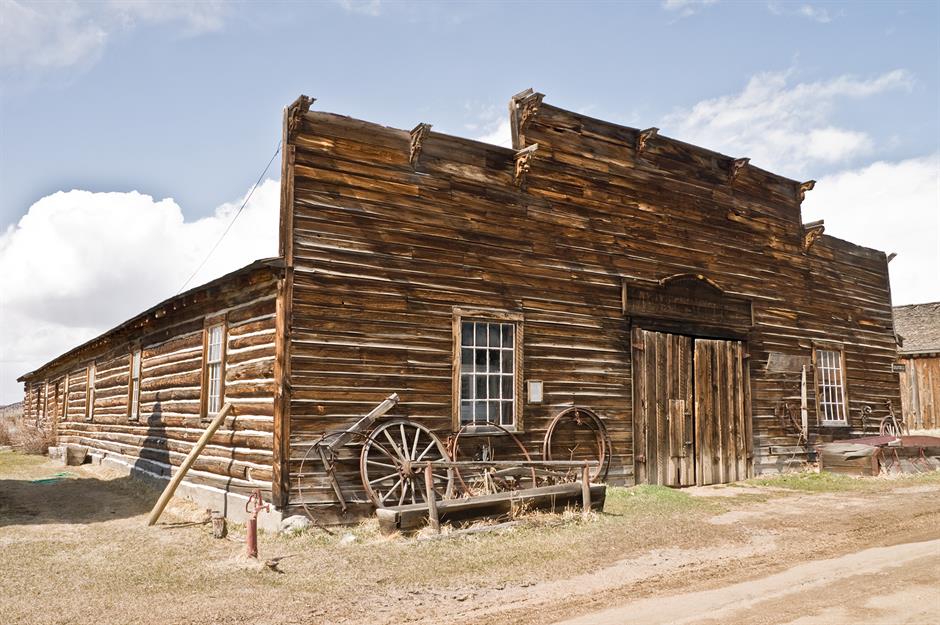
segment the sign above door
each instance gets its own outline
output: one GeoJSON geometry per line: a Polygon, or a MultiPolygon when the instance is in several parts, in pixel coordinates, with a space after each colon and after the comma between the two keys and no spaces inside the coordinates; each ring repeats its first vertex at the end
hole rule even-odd
{"type": "Polygon", "coordinates": [[[728,294],[714,282],[701,274],[676,274],[657,281],[638,281],[624,280],[622,297],[623,315],[632,318],[670,320],[745,331],[754,325],[752,305],[748,299],[728,294]]]}

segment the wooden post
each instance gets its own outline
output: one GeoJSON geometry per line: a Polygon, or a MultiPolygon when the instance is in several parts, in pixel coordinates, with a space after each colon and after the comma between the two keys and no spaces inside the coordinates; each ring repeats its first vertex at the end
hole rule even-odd
{"type": "Polygon", "coordinates": [[[156,523],[175,491],[198,456],[222,423],[231,409],[231,403],[225,403],[192,449],[170,481],[152,510],[148,519],[148,527],[156,523]]]}
{"type": "Polygon", "coordinates": [[[585,464],[582,469],[581,483],[582,493],[582,517],[586,519],[590,516],[591,510],[590,478],[589,467],[585,464]]]}
{"type": "Polygon", "coordinates": [[[429,525],[435,533],[440,533],[440,525],[438,509],[435,494],[433,483],[433,469],[431,463],[427,463],[425,469],[425,476],[426,498],[428,506],[429,518],[429,525]]]}
{"type": "Polygon", "coordinates": [[[221,512],[212,512],[211,516],[212,530],[212,534],[214,538],[219,539],[225,538],[227,531],[226,519],[221,512]]]}

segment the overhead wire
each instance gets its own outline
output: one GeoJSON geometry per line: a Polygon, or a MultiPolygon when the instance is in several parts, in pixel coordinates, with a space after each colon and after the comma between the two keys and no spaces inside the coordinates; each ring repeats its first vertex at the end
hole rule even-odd
{"type": "Polygon", "coordinates": [[[179,289],[176,293],[177,295],[183,291],[203,267],[227,235],[267,173],[271,165],[280,152],[282,146],[279,140],[274,153],[255,183],[251,188],[238,209],[218,239],[200,263],[179,289]]]}

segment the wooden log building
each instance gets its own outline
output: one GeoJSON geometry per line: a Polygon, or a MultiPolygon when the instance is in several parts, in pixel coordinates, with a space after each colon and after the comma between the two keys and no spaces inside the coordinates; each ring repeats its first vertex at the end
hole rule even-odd
{"type": "MultiPolygon", "coordinates": [[[[512,149],[435,132],[426,123],[406,131],[311,109],[304,95],[284,110],[280,254],[176,296],[22,377],[28,414],[47,421],[63,443],[74,443],[154,474],[166,474],[181,461],[220,402],[233,402],[233,416],[213,439],[186,481],[231,494],[259,487],[281,513],[293,513],[302,502],[333,515],[335,498],[323,474],[299,469],[304,451],[319,433],[347,427],[394,391],[402,397],[393,413],[425,424],[443,439],[463,425],[493,420],[513,431],[536,458],[549,420],[570,405],[589,407],[604,419],[613,441],[610,483],[708,484],[773,472],[810,457],[814,443],[860,434],[900,401],[886,255],[824,234],[822,222],[802,223],[800,203],[814,183],[790,180],[729,157],[646,130],[628,128],[549,105],[530,89],[511,98],[512,149]]],[[[345,490],[363,492],[355,466],[338,474],[345,490]]]]}
{"type": "Polygon", "coordinates": [[[909,428],[920,430],[926,429],[931,430],[940,429],[940,302],[894,307],[895,329],[900,339],[899,362],[904,368],[900,373],[903,417],[909,428]]]}

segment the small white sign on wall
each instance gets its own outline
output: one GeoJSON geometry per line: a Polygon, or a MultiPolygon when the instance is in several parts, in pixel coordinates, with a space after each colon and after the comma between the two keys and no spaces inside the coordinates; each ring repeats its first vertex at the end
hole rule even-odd
{"type": "Polygon", "coordinates": [[[543,382],[539,380],[527,380],[527,393],[528,403],[542,403],[543,399],[543,382]]]}

